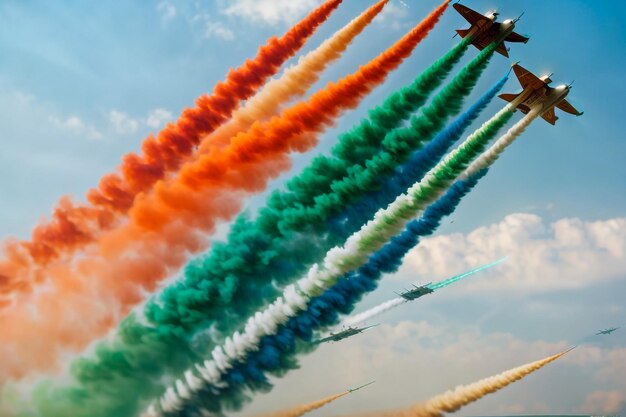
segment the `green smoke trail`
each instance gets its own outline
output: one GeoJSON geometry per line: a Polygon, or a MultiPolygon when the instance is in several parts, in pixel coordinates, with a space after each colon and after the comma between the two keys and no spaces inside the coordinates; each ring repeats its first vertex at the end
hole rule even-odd
{"type": "Polygon", "coordinates": [[[442,288],[460,280],[476,273],[494,266],[505,261],[507,257],[505,257],[498,260],[467,272],[449,278],[439,282],[433,284],[429,284],[427,287],[430,289],[434,290],[442,288]]]}
{"type": "Polygon", "coordinates": [[[303,225],[318,224],[326,220],[331,213],[335,213],[355,200],[355,196],[359,196],[378,187],[382,178],[391,174],[398,165],[406,161],[412,152],[420,148],[444,127],[448,118],[460,111],[464,99],[472,90],[493,54],[497,44],[493,44],[486,48],[460,71],[434,98],[431,104],[425,107],[419,115],[412,117],[408,127],[390,132],[383,140],[382,151],[374,156],[364,165],[355,166],[348,175],[332,184],[332,191],[315,197],[313,206],[293,206],[284,210],[279,227],[289,230],[301,230],[303,225]]]}
{"type": "MultiPolygon", "coordinates": [[[[295,283],[285,288],[283,294],[263,309],[250,316],[242,328],[224,340],[223,344],[214,348],[209,359],[189,370],[169,388],[161,399],[164,415],[190,415],[191,410],[214,409],[219,410],[218,403],[207,401],[207,395],[224,386],[231,387],[231,382],[239,385],[259,380],[261,376],[255,373],[251,381],[245,380],[236,368],[247,355],[258,351],[264,338],[273,336],[280,327],[290,319],[307,310],[312,299],[319,296],[338,283],[345,274],[365,264],[371,254],[379,249],[427,206],[442,195],[451,184],[484,149],[491,138],[486,132],[495,125],[509,118],[514,106],[508,105],[469,137],[464,142],[441,161],[420,181],[415,184],[386,208],[378,211],[373,219],[348,238],[343,247],[336,247],[327,252],[322,263],[313,266],[295,283]],[[234,378],[229,372],[236,369],[234,378]],[[195,369],[201,377],[193,375],[195,369]]],[[[516,124],[493,145],[493,149],[505,149],[497,144],[504,142],[510,143],[529,126],[536,114],[532,112],[516,124]]],[[[219,403],[231,401],[231,397],[220,397],[219,403]]],[[[489,165],[481,165],[479,169],[485,169],[489,165]]]]}
{"type": "Polygon", "coordinates": [[[240,323],[249,310],[243,307],[249,302],[253,309],[275,292],[269,284],[274,280],[284,281],[323,255],[329,246],[325,245],[312,254],[307,239],[301,239],[298,234],[280,232],[277,226],[284,210],[294,205],[312,203],[316,194],[328,191],[333,181],[346,175],[352,165],[373,157],[380,149],[382,140],[389,130],[396,128],[427,100],[429,96],[443,81],[466,50],[469,43],[465,39],[427,69],[410,85],[394,93],[380,106],[369,112],[369,120],[362,121],[356,128],[341,136],[330,157],[319,157],[299,176],[289,182],[286,192],[274,193],[255,223],[240,215],[232,227],[227,244],[216,244],[208,257],[198,260],[186,270],[183,279],[165,290],[160,297],[146,304],[145,318],[133,313],[121,323],[116,334],[108,340],[99,343],[91,356],[78,359],[73,364],[71,372],[74,382],[71,387],[60,389],[44,384],[39,387],[33,398],[40,408],[47,410],[46,416],[121,416],[135,413],[139,404],[160,394],[169,382],[163,375],[179,373],[199,359],[205,350],[196,351],[192,348],[203,343],[203,334],[191,340],[197,329],[208,328],[214,324],[230,321],[233,311],[236,315],[234,322],[240,323]]]}
{"type": "Polygon", "coordinates": [[[305,207],[316,202],[319,195],[325,195],[333,189],[335,183],[377,155],[383,146],[397,146],[398,144],[383,143],[386,133],[400,125],[410,114],[423,105],[427,98],[442,82],[467,49],[468,42],[462,42],[426,70],[410,85],[393,94],[379,107],[369,112],[369,120],[364,120],[355,128],[340,137],[330,156],[319,156],[299,175],[287,183],[285,192],[274,192],[254,222],[242,215],[236,220],[229,234],[227,243],[214,245],[208,257],[197,260],[188,266],[182,282],[166,289],[158,300],[147,305],[146,316],[155,326],[189,333],[215,324],[221,333],[227,333],[240,322],[234,316],[244,318],[262,303],[275,297],[277,291],[270,284],[288,282],[322,256],[333,243],[324,239],[324,219],[319,217],[317,222],[293,220],[291,229],[280,224],[293,207],[305,207]]]}

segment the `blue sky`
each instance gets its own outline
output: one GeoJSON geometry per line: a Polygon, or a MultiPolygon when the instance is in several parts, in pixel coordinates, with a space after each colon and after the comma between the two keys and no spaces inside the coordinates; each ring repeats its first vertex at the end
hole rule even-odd
{"type": "MultiPolygon", "coordinates": [[[[364,408],[402,404],[540,356],[562,341],[571,341],[597,328],[624,323],[625,266],[626,144],[622,131],[626,34],[626,3],[618,1],[549,0],[490,1],[477,0],[466,3],[480,12],[498,8],[503,19],[524,14],[517,31],[532,36],[528,45],[511,44],[511,59],[538,73],[553,72],[556,85],[576,80],[568,100],[586,114],[578,118],[562,113],[556,127],[537,120],[501,159],[487,177],[442,228],[439,236],[411,255],[404,269],[364,303],[364,307],[383,300],[395,289],[408,281],[441,279],[505,250],[520,251],[499,279],[495,270],[484,275],[488,285],[462,283],[420,303],[417,318],[409,305],[385,318],[385,329],[338,347],[324,349],[307,359],[304,368],[281,382],[273,394],[258,399],[250,410],[280,408],[286,393],[305,401],[327,394],[327,386],[298,385],[294,381],[322,380],[315,372],[351,353],[371,354],[372,345],[380,350],[380,373],[385,371],[387,355],[398,347],[381,345],[380,336],[406,335],[406,343],[416,344],[410,353],[428,355],[437,366],[433,369],[401,352],[397,362],[425,367],[406,376],[419,380],[428,369],[431,386],[420,381],[413,390],[390,393],[379,385],[370,389],[364,408]],[[555,278],[560,273],[575,275],[574,285],[555,278]],[[477,251],[486,242],[492,242],[496,249],[477,251]],[[464,346],[473,365],[462,362],[464,346]],[[513,243],[503,238],[509,233],[519,238],[513,243]],[[428,262],[439,255],[445,262],[428,262]],[[515,235],[516,227],[530,232],[515,235]],[[422,333],[432,336],[431,347],[422,333]],[[444,251],[456,244],[454,254],[444,251]]],[[[260,1],[253,9],[251,0],[183,1],[127,1],[122,9],[117,2],[55,2],[4,0],[0,5],[3,23],[0,27],[0,144],[1,235],[27,237],[34,224],[51,209],[61,194],[81,199],[86,190],[117,165],[122,154],[138,148],[143,138],[177,115],[232,68],[254,54],[261,40],[283,31],[314,4],[316,0],[260,1]]],[[[460,413],[470,415],[526,404],[529,411],[574,412],[607,392],[626,392],[626,386],[611,377],[616,362],[626,357],[623,335],[600,344],[564,364],[555,364],[532,379],[460,413]],[[552,395],[546,395],[547,383],[552,383],[552,395]]],[[[452,39],[454,29],[468,26],[451,8],[430,36],[386,83],[324,134],[320,147],[308,154],[295,156],[294,174],[316,153],[328,150],[338,133],[350,127],[390,92],[407,83],[457,41],[452,39]]],[[[321,79],[319,85],[350,72],[392,43],[436,5],[437,1],[391,1],[384,16],[379,17],[321,79]]],[[[373,1],[347,0],[303,49],[309,51],[373,1]]],[[[468,104],[507,71],[511,61],[495,56],[468,104]]],[[[343,413],[359,409],[356,399],[344,399],[334,410],[343,413]]],[[[513,76],[505,88],[509,93],[520,89],[513,76]]],[[[263,195],[250,199],[252,210],[263,201],[263,195]]],[[[350,385],[360,382],[344,374],[340,379],[350,385]]],[[[503,103],[493,102],[486,114],[496,111],[503,103]]],[[[287,174],[271,185],[279,188],[287,174]]]]}

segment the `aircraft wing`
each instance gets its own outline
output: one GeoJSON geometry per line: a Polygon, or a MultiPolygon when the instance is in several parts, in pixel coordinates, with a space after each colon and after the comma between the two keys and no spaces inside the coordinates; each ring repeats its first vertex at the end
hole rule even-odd
{"type": "Polygon", "coordinates": [[[330,336],[317,340],[315,343],[319,344],[335,340],[335,338],[333,334],[332,336],[330,336]]]}
{"type": "Polygon", "coordinates": [[[523,89],[530,85],[536,85],[536,82],[545,83],[529,71],[522,67],[518,64],[513,65],[513,69],[523,89]]]}
{"type": "Polygon", "coordinates": [[[528,37],[519,34],[515,32],[511,32],[505,39],[505,41],[512,42],[523,43],[527,43],[529,39],[528,37]]]}
{"type": "Polygon", "coordinates": [[[505,94],[500,94],[498,97],[508,102],[511,102],[516,99],[519,95],[520,94],[515,94],[503,93],[505,94]]]}
{"type": "Polygon", "coordinates": [[[559,118],[555,115],[555,111],[554,107],[552,107],[541,115],[541,117],[549,123],[555,126],[556,120],[559,118]]]}
{"type": "Polygon", "coordinates": [[[367,326],[359,329],[360,332],[361,330],[361,332],[368,329],[378,326],[380,324],[375,324],[373,325],[367,326]]]}
{"type": "Polygon", "coordinates": [[[453,5],[453,6],[457,12],[471,24],[473,25],[480,21],[491,21],[487,17],[463,5],[457,3],[453,5]]]}
{"type": "Polygon", "coordinates": [[[559,109],[567,113],[575,115],[581,115],[582,113],[576,110],[568,101],[564,99],[557,106],[559,109]]]}

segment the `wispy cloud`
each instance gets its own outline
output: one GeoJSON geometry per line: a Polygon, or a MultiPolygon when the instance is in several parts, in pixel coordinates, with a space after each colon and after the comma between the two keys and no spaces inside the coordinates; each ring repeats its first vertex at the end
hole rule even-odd
{"type": "Polygon", "coordinates": [[[157,108],[149,112],[145,118],[134,118],[124,112],[114,109],[108,112],[107,118],[114,131],[119,134],[132,134],[138,131],[141,127],[146,126],[153,129],[157,129],[163,126],[165,123],[173,118],[172,114],[167,110],[161,108],[157,108]]]}
{"type": "Polygon", "coordinates": [[[280,23],[292,24],[306,12],[312,9],[322,2],[319,0],[231,0],[228,4],[224,11],[225,15],[239,17],[255,23],[259,23],[269,25],[276,25],[280,23]]]}
{"type": "Polygon", "coordinates": [[[161,1],[157,6],[156,10],[160,14],[162,22],[166,23],[176,17],[177,13],[177,10],[174,5],[166,1],[161,1]]]}
{"type": "Polygon", "coordinates": [[[102,133],[93,126],[85,122],[77,116],[72,115],[66,118],[60,118],[56,116],[50,116],[49,121],[55,126],[78,135],[83,135],[89,139],[93,140],[97,140],[102,138],[102,133]]]}
{"type": "Polygon", "coordinates": [[[139,122],[126,114],[120,111],[113,109],[108,114],[108,119],[116,133],[121,134],[126,134],[133,133],[137,131],[139,127],[139,122]]]}
{"type": "Polygon", "coordinates": [[[564,218],[547,225],[541,217],[533,214],[517,213],[505,217],[501,222],[478,228],[467,234],[458,233],[433,237],[425,240],[409,255],[400,275],[413,277],[427,275],[446,276],[504,256],[508,257],[507,261],[499,267],[485,272],[486,279],[468,281],[465,286],[467,291],[500,288],[515,288],[522,291],[537,292],[568,288],[580,288],[621,278],[626,270],[626,218],[617,218],[592,222],[588,222],[575,218],[564,218]]]}
{"type": "Polygon", "coordinates": [[[579,410],[579,412],[602,413],[617,413],[621,411],[624,406],[626,406],[626,394],[617,390],[612,390],[610,391],[595,391],[587,396],[584,404],[579,410]]]}
{"type": "Polygon", "coordinates": [[[159,128],[165,124],[165,122],[169,121],[173,119],[172,113],[166,110],[161,108],[157,108],[149,113],[145,120],[145,124],[149,127],[155,129],[159,128]]]}
{"type": "Polygon", "coordinates": [[[393,1],[395,2],[390,2],[376,20],[377,23],[386,26],[390,27],[395,30],[399,30],[403,27],[402,20],[408,16],[409,12],[408,7],[405,3],[401,2],[397,2],[393,1]]]}
{"type": "Polygon", "coordinates": [[[200,13],[192,17],[191,21],[195,24],[200,27],[200,30],[204,38],[218,38],[229,41],[234,40],[234,33],[227,25],[220,21],[213,19],[209,13],[200,13]]]}

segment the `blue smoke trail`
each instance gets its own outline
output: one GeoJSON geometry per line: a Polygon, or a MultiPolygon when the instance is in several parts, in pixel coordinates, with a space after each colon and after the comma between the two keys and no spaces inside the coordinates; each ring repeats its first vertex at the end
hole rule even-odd
{"type": "Polygon", "coordinates": [[[502,88],[508,79],[509,73],[507,73],[482,96],[466,111],[458,117],[423,148],[415,151],[405,163],[398,167],[393,175],[383,182],[379,190],[368,193],[359,200],[346,208],[343,212],[330,218],[327,224],[330,234],[344,239],[355,231],[368,221],[380,207],[385,207],[390,203],[400,194],[404,192],[413,184],[419,181],[443,156],[455,142],[459,140],[465,129],[474,122],[481,113],[502,88]]]}
{"type": "Polygon", "coordinates": [[[200,409],[218,413],[229,410],[238,410],[250,397],[250,392],[267,392],[273,387],[267,378],[268,373],[280,378],[290,370],[298,368],[297,355],[313,351],[317,344],[311,342],[315,332],[339,323],[339,316],[350,314],[358,302],[368,293],[376,289],[383,274],[396,272],[400,266],[405,255],[418,244],[420,238],[431,235],[439,226],[443,218],[453,213],[463,197],[469,193],[489,169],[484,169],[463,180],[456,181],[442,197],[428,207],[420,218],[409,222],[403,232],[393,238],[379,251],[371,255],[367,263],[358,269],[347,274],[334,286],[310,301],[308,309],[297,316],[290,318],[274,335],[263,337],[259,345],[259,350],[248,355],[245,361],[236,365],[227,372],[223,379],[228,385],[223,388],[211,387],[194,395],[193,401],[188,401],[184,409],[166,415],[170,417],[197,417],[200,409]]]}

